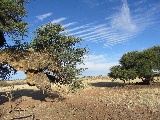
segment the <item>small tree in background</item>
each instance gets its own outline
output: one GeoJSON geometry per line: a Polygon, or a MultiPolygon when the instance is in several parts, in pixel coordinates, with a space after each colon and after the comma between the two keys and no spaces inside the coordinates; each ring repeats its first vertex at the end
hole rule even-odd
{"type": "Polygon", "coordinates": [[[110,72],[108,75],[113,78],[116,79],[118,78],[124,81],[132,79],[135,79],[137,77],[141,79],[146,84],[150,84],[153,80],[154,74],[155,76],[154,71],[160,71],[160,64],[159,66],[160,58],[160,46],[155,46],[153,47],[148,49],[141,52],[135,51],[129,52],[123,55],[119,62],[122,65],[116,66],[111,67],[110,72]]]}

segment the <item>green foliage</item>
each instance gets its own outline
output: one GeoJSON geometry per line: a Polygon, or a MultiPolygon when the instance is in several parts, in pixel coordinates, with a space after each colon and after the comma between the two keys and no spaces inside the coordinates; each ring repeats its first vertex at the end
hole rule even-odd
{"type": "Polygon", "coordinates": [[[23,21],[23,17],[25,17],[27,13],[26,14],[26,10],[24,6],[22,5],[28,1],[26,0],[1,0],[0,3],[0,47],[2,47],[6,42],[6,41],[4,37],[4,35],[7,35],[12,38],[12,40],[16,41],[17,40],[21,40],[27,31],[27,27],[26,29],[27,23],[23,21]],[[21,36],[22,36],[22,38],[17,38],[21,36]]]}
{"type": "Polygon", "coordinates": [[[155,56],[153,52],[151,51],[146,50],[141,52],[140,52],[137,57],[136,64],[135,68],[136,66],[137,76],[142,79],[144,78],[148,78],[148,77],[150,78],[152,76],[154,67],[155,67],[155,63],[154,62],[155,56]]]}
{"type": "Polygon", "coordinates": [[[136,78],[136,72],[134,70],[130,69],[128,69],[128,70],[123,67],[124,66],[116,65],[118,66],[114,66],[110,68],[110,72],[111,71],[108,75],[110,75],[108,76],[114,79],[118,79],[119,77],[119,79],[124,81],[125,84],[125,81],[132,80],[136,78]]]}
{"type": "MultiPolygon", "coordinates": [[[[20,54],[24,50],[35,54],[34,58],[29,58],[32,60],[37,62],[36,67],[34,67],[34,70],[27,69],[27,71],[36,71],[35,74],[38,72],[47,70],[53,72],[54,76],[58,79],[60,83],[72,83],[72,79],[73,79],[83,71],[86,69],[80,68],[78,70],[77,66],[78,64],[82,64],[84,56],[87,52],[87,48],[82,48],[81,49],[80,44],[83,40],[79,38],[75,38],[74,36],[69,36],[62,33],[64,29],[61,25],[49,23],[36,29],[34,38],[29,45],[26,43],[22,43],[21,41],[26,34],[27,30],[26,25],[27,27],[27,23],[23,21],[23,17],[25,17],[27,13],[25,8],[23,4],[24,4],[28,1],[26,0],[1,0],[0,3],[0,46],[3,50],[8,41],[6,41],[4,36],[6,35],[12,38],[13,41],[20,54]],[[38,58],[37,60],[36,56],[37,54],[38,58]],[[20,51],[19,48],[23,50],[20,51]],[[29,51],[29,48],[33,48],[31,49],[29,51]],[[43,55],[43,57],[40,56],[43,55]]],[[[14,69],[9,70],[9,69],[5,67],[5,69],[1,64],[0,68],[0,72],[1,78],[3,78],[8,75],[14,69]]],[[[20,59],[26,59],[21,57],[20,57],[20,59]]],[[[10,58],[14,57],[14,53],[12,57],[10,58]]]]}
{"type": "MultiPolygon", "coordinates": [[[[7,42],[5,38],[6,35],[10,37],[15,43],[15,44],[20,46],[21,44],[21,39],[23,39],[23,36],[25,36],[25,35],[27,31],[27,27],[26,29],[27,23],[23,21],[23,17],[25,17],[27,13],[25,8],[23,4],[27,2],[27,0],[0,0],[0,49],[3,49],[4,45],[8,43],[7,42]]],[[[8,79],[13,72],[13,74],[17,71],[14,68],[6,66],[6,64],[5,63],[1,63],[0,66],[0,78],[3,79],[8,79]]]]}
{"type": "Polygon", "coordinates": [[[152,56],[153,57],[153,63],[152,64],[154,64],[153,68],[155,71],[159,71],[160,72],[160,46],[155,46],[149,49],[148,49],[148,51],[151,51],[152,53],[154,55],[152,56]],[[154,57],[153,57],[154,56],[154,57]]]}
{"type": "Polygon", "coordinates": [[[10,78],[10,75],[12,75],[16,73],[17,71],[12,67],[4,63],[0,63],[0,80],[6,80],[10,78]]]}
{"type": "Polygon", "coordinates": [[[84,83],[83,85],[82,81],[74,81],[70,84],[71,90],[76,91],[78,89],[83,89],[84,87],[84,83]]]}
{"type": "Polygon", "coordinates": [[[81,69],[76,68],[77,64],[82,64],[83,62],[84,55],[87,53],[87,49],[85,48],[80,48],[80,44],[82,41],[82,39],[76,38],[74,36],[70,36],[63,34],[64,28],[61,26],[62,25],[49,23],[45,25],[38,28],[35,32],[35,36],[30,45],[31,48],[38,52],[42,52],[48,54],[49,54],[53,61],[57,62],[57,66],[53,66],[51,63],[46,69],[53,72],[53,74],[64,81],[64,83],[71,83],[73,79],[83,71],[86,69],[79,68],[81,69]],[[52,71],[51,67],[57,67],[58,69],[58,71],[52,71]]]}
{"type": "Polygon", "coordinates": [[[113,78],[114,79],[120,78],[119,75],[119,74],[121,70],[121,66],[119,65],[115,66],[112,66],[110,69],[110,71],[112,72],[108,73],[108,76],[113,78]]]}
{"type": "Polygon", "coordinates": [[[128,69],[133,68],[136,64],[136,60],[137,60],[136,56],[138,55],[138,51],[131,51],[133,52],[129,52],[123,55],[122,57],[119,61],[122,66],[126,69],[128,69]]]}
{"type": "Polygon", "coordinates": [[[117,66],[114,66],[110,68],[110,72],[111,71],[108,75],[113,78],[116,79],[118,78],[124,81],[126,80],[135,79],[137,77],[141,78],[143,80],[152,80],[152,79],[154,75],[154,71],[160,71],[160,64],[159,66],[160,58],[160,46],[155,46],[153,47],[148,49],[141,52],[135,51],[129,52],[123,55],[121,59],[119,61],[121,65],[117,66]]]}

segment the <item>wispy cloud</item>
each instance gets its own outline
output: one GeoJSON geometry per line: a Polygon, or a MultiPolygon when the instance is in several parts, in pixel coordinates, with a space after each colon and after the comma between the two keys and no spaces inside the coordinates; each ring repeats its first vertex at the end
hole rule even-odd
{"type": "Polygon", "coordinates": [[[74,25],[78,22],[73,22],[63,25],[64,28],[68,27],[72,25],[74,25]]]}
{"type": "Polygon", "coordinates": [[[70,33],[70,34],[75,35],[83,34],[83,33],[92,31],[105,26],[105,24],[101,24],[96,26],[95,26],[88,29],[82,30],[74,33],[70,33]]]}
{"type": "Polygon", "coordinates": [[[99,63],[103,63],[107,62],[107,54],[103,54],[97,55],[93,54],[91,55],[85,56],[85,58],[84,62],[90,62],[99,63]]]}
{"type": "Polygon", "coordinates": [[[52,15],[52,13],[47,13],[45,14],[36,16],[39,20],[43,21],[44,19],[52,15]]]}
{"type": "MultiPolygon", "coordinates": [[[[117,44],[120,44],[125,42],[135,37],[140,35],[141,33],[149,28],[156,29],[154,30],[159,29],[159,27],[155,25],[158,23],[160,24],[158,19],[156,19],[158,14],[160,11],[160,3],[158,4],[154,4],[146,5],[142,8],[141,8],[138,6],[135,7],[135,5],[131,4],[128,5],[127,0],[122,0],[122,6],[120,7],[119,8],[118,12],[112,14],[108,17],[103,20],[99,21],[97,21],[87,24],[79,26],[73,27],[65,32],[69,33],[68,34],[76,36],[81,38],[84,40],[94,42],[103,42],[104,46],[107,47],[111,47],[117,44]],[[134,9],[130,10],[131,5],[132,6],[134,6],[134,9]]],[[[72,22],[67,24],[63,25],[66,27],[73,25],[75,25],[76,22],[72,22]]],[[[138,5],[145,3],[145,0],[142,0],[136,3],[138,5]]],[[[87,2],[91,2],[90,0],[87,2]]],[[[94,1],[92,2],[97,2],[95,1],[94,1]]]]}
{"type": "Polygon", "coordinates": [[[138,6],[146,2],[146,0],[139,0],[139,1],[134,3],[133,5],[138,6]]]}
{"type": "Polygon", "coordinates": [[[159,18],[160,14],[159,16],[160,8],[159,10],[160,6],[160,3],[156,3],[158,4],[151,4],[140,9],[139,8],[135,9],[138,11],[134,11],[135,16],[134,14],[133,19],[134,20],[138,27],[139,33],[148,29],[157,28],[159,23],[159,19],[156,18],[159,18]]]}
{"type": "Polygon", "coordinates": [[[125,0],[123,0],[123,5],[119,13],[115,16],[113,18],[111,21],[111,27],[116,30],[121,31],[128,32],[132,32],[136,31],[137,26],[136,25],[132,19],[131,15],[130,14],[130,10],[127,4],[127,1],[125,0]]]}
{"type": "Polygon", "coordinates": [[[69,32],[78,31],[76,30],[87,28],[92,26],[89,26],[94,24],[92,23],[91,23],[84,25],[80,26],[67,30],[67,32],[69,32]]]}
{"type": "Polygon", "coordinates": [[[109,1],[107,0],[100,1],[98,0],[82,0],[82,2],[83,2],[89,6],[89,7],[93,7],[97,6],[102,5],[107,2],[109,1]]]}
{"type": "MultiPolygon", "coordinates": [[[[133,14],[131,10],[130,10],[126,0],[122,0],[123,4],[119,12],[115,14],[112,14],[112,16],[106,18],[106,21],[111,23],[110,24],[110,25],[101,28],[92,32],[81,35],[85,39],[95,42],[101,42],[103,41],[105,46],[109,47],[114,45],[116,44],[123,43],[129,40],[130,39],[135,37],[139,35],[145,30],[152,27],[151,26],[158,28],[154,25],[156,24],[158,20],[154,19],[156,18],[155,15],[157,15],[160,11],[159,6],[160,8],[160,4],[154,4],[146,9],[141,9],[141,12],[135,10],[133,14]]],[[[139,4],[141,4],[146,1],[142,0],[144,1],[140,1],[139,4]]]]}
{"type": "Polygon", "coordinates": [[[53,23],[59,23],[67,19],[68,18],[61,17],[63,18],[56,19],[50,22],[53,23]]]}
{"type": "Polygon", "coordinates": [[[83,37],[83,39],[87,39],[92,38],[96,36],[103,36],[104,38],[102,31],[107,31],[109,29],[105,27],[100,26],[102,27],[98,26],[99,28],[98,30],[97,27],[94,27],[95,30],[91,29],[94,31],[81,35],[77,36],[79,37],[83,37]]]}
{"type": "Polygon", "coordinates": [[[120,43],[125,41],[130,38],[135,36],[138,30],[137,30],[138,28],[136,22],[137,21],[134,21],[132,17],[133,17],[130,12],[130,10],[126,0],[122,0],[123,4],[120,10],[119,9],[119,13],[114,14],[111,16],[105,19],[109,24],[108,23],[104,24],[100,24],[96,25],[97,24],[96,22],[91,26],[82,26],[74,28],[73,28],[70,30],[69,30],[71,33],[70,34],[81,38],[88,41],[99,42],[105,42],[104,45],[107,46],[112,46],[112,45],[120,43]],[[77,32],[73,32],[73,31],[77,30],[75,31],[77,32]]]}

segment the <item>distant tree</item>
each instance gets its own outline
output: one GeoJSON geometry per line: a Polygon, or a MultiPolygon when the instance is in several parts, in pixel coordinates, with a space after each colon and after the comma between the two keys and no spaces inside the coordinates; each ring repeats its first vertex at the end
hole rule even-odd
{"type": "Polygon", "coordinates": [[[146,84],[150,84],[150,83],[153,79],[154,75],[154,71],[160,71],[160,64],[159,66],[160,58],[160,46],[155,46],[153,47],[148,49],[141,52],[135,51],[129,52],[123,55],[121,59],[119,61],[121,65],[117,67],[118,66],[115,66],[111,67],[110,72],[108,75],[113,78],[117,79],[118,78],[124,81],[124,80],[135,79],[137,77],[138,77],[146,84]]]}

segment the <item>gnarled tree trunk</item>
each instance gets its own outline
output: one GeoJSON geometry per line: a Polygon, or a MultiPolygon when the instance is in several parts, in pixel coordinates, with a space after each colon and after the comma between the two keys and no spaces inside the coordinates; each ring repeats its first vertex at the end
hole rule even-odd
{"type": "Polygon", "coordinates": [[[1,47],[5,44],[6,40],[5,41],[4,35],[2,31],[0,31],[0,47],[1,47]]]}

